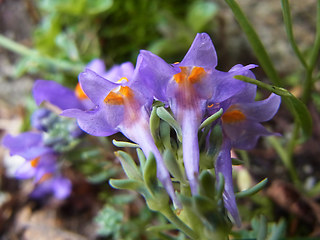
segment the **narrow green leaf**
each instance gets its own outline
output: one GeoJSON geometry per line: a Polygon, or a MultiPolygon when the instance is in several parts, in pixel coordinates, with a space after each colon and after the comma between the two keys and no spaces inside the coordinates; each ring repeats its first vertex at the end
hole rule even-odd
{"type": "Polygon", "coordinates": [[[205,127],[209,125],[214,121],[218,119],[218,118],[222,116],[223,112],[223,110],[221,107],[220,110],[209,117],[204,121],[202,123],[199,128],[199,130],[200,130],[205,127]]]}
{"type": "Polygon", "coordinates": [[[286,225],[286,223],[282,218],[279,223],[278,224],[278,225],[275,224],[273,225],[271,230],[271,234],[268,238],[268,240],[276,240],[283,239],[285,235],[286,225]]]}
{"type": "Polygon", "coordinates": [[[213,187],[215,184],[215,180],[213,175],[207,170],[203,170],[199,177],[200,186],[199,190],[201,195],[205,196],[211,199],[214,199],[215,194],[215,190],[213,187]]]}
{"type": "Polygon", "coordinates": [[[152,109],[150,116],[150,121],[149,119],[151,133],[154,140],[157,146],[159,145],[160,139],[159,133],[160,119],[157,114],[157,108],[155,105],[152,109]]]}
{"type": "Polygon", "coordinates": [[[177,228],[174,225],[170,224],[161,224],[163,225],[152,226],[147,228],[146,231],[158,232],[163,231],[174,230],[177,228]]]}
{"type": "Polygon", "coordinates": [[[224,191],[225,180],[223,175],[220,171],[218,175],[219,181],[218,180],[219,185],[218,183],[217,193],[216,195],[218,199],[221,199],[222,197],[222,195],[224,191]]]}
{"type": "Polygon", "coordinates": [[[137,148],[136,150],[137,154],[140,164],[140,168],[143,173],[143,171],[146,161],[146,158],[144,154],[140,148],[137,148]]]}
{"type": "Polygon", "coordinates": [[[168,123],[175,131],[180,142],[182,142],[182,137],[181,128],[177,121],[173,118],[171,114],[163,107],[158,107],[157,110],[157,114],[160,118],[168,123]]]}
{"type": "Polygon", "coordinates": [[[152,195],[155,191],[157,186],[157,167],[155,158],[153,154],[151,153],[148,158],[143,172],[143,178],[146,185],[148,189],[152,195]]]}
{"type": "Polygon", "coordinates": [[[185,178],[181,169],[178,164],[177,160],[170,149],[167,149],[164,151],[163,158],[165,162],[165,166],[166,165],[170,173],[177,179],[181,182],[186,182],[185,178]]]}
{"type": "Polygon", "coordinates": [[[244,165],[244,161],[236,158],[232,158],[231,161],[232,159],[232,165],[244,165]]]}
{"type": "Polygon", "coordinates": [[[265,179],[260,182],[253,187],[249,189],[236,193],[236,198],[248,197],[249,196],[253,195],[258,192],[267,184],[268,180],[266,177],[265,179]]]}
{"type": "Polygon", "coordinates": [[[124,141],[118,141],[114,139],[113,138],[112,143],[117,147],[124,147],[135,148],[139,148],[139,145],[137,144],[124,141]]]}
{"type": "Polygon", "coordinates": [[[290,9],[288,0],[281,0],[283,17],[284,19],[285,27],[289,41],[293,50],[303,66],[306,68],[304,69],[308,69],[308,68],[307,64],[298,47],[296,44],[293,33],[292,23],[290,9]]]}
{"type": "Polygon", "coordinates": [[[225,0],[231,9],[236,19],[240,25],[242,29],[246,35],[252,47],[254,52],[257,57],[260,64],[273,84],[277,86],[281,86],[283,85],[279,76],[274,67],[274,66],[259,37],[250,23],[235,0],[225,0]]]}
{"type": "Polygon", "coordinates": [[[135,180],[129,179],[111,179],[110,178],[109,183],[113,188],[120,189],[131,190],[138,191],[143,188],[143,183],[135,180]]]}
{"type": "Polygon", "coordinates": [[[257,240],[265,240],[267,237],[267,230],[268,232],[267,225],[267,220],[265,216],[263,215],[261,215],[259,221],[259,227],[258,231],[257,240]]]}
{"type": "Polygon", "coordinates": [[[117,151],[119,152],[115,152],[115,154],[119,159],[121,163],[122,167],[129,179],[140,180],[142,181],[142,176],[139,169],[134,161],[131,156],[127,153],[122,151],[117,151]]]}

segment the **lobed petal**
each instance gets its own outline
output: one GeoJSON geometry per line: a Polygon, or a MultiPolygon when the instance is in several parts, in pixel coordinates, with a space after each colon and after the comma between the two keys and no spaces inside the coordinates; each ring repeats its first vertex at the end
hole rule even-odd
{"type": "Polygon", "coordinates": [[[149,94],[159,100],[164,102],[168,101],[166,94],[167,87],[168,83],[176,73],[180,72],[180,69],[176,69],[167,63],[162,59],[156,55],[150,52],[145,50],[141,50],[137,60],[136,71],[134,77],[140,85],[141,89],[145,94],[149,94]]]}
{"type": "Polygon", "coordinates": [[[258,140],[261,136],[264,136],[277,135],[269,131],[259,123],[252,121],[245,121],[245,122],[240,125],[241,124],[226,124],[223,126],[224,132],[232,142],[232,146],[239,149],[248,150],[254,148],[258,140]]]}
{"type": "Polygon", "coordinates": [[[273,118],[273,117],[277,112],[279,108],[281,101],[281,97],[273,93],[266,99],[261,101],[257,101],[255,102],[238,104],[242,111],[247,117],[249,119],[253,121],[260,122],[264,122],[269,120],[273,118]]]}
{"type": "Polygon", "coordinates": [[[96,108],[96,109],[89,111],[84,111],[77,109],[70,109],[63,111],[62,116],[70,117],[72,118],[76,118],[78,124],[81,129],[89,134],[96,136],[109,136],[119,131],[117,130],[108,123],[107,115],[112,115],[109,117],[117,117],[117,114],[115,114],[111,112],[108,113],[104,110],[100,108],[96,108]]]}
{"type": "Polygon", "coordinates": [[[22,133],[17,136],[6,135],[3,139],[3,145],[8,148],[9,148],[11,156],[12,155],[18,155],[26,159],[27,160],[31,160],[46,153],[48,153],[54,151],[50,148],[43,145],[43,143],[42,134],[38,133],[28,132],[24,132],[26,133],[22,133]]]}
{"type": "Polygon", "coordinates": [[[191,67],[196,66],[211,69],[215,68],[217,65],[217,57],[215,48],[209,35],[205,33],[198,33],[195,38],[192,44],[184,58],[181,62],[180,66],[187,66],[191,67]]]}
{"type": "Polygon", "coordinates": [[[79,80],[81,87],[85,93],[90,99],[94,104],[98,105],[102,103],[110,91],[119,86],[119,84],[114,83],[106,79],[105,79],[94,72],[88,69],[87,68],[84,72],[80,73],[79,78],[79,80]]]}
{"type": "Polygon", "coordinates": [[[86,69],[90,69],[92,71],[97,73],[98,75],[103,76],[106,72],[105,64],[103,60],[99,59],[95,59],[93,60],[87,64],[86,69]]]}
{"type": "Polygon", "coordinates": [[[36,104],[39,105],[44,101],[47,101],[63,110],[70,108],[82,108],[82,104],[81,103],[72,90],[61,85],[53,81],[43,80],[37,80],[34,85],[33,90],[33,94],[36,104]]]}

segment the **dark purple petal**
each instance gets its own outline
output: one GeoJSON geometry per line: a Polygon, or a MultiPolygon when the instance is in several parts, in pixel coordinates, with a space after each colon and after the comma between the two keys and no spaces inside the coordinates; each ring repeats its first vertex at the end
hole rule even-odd
{"type": "Polygon", "coordinates": [[[12,155],[18,155],[26,159],[27,160],[31,160],[46,153],[48,153],[54,151],[50,148],[43,145],[43,141],[41,133],[26,132],[14,137],[8,134],[3,139],[3,145],[8,148],[9,148],[11,156],[12,155]]]}
{"type": "Polygon", "coordinates": [[[90,69],[92,71],[97,73],[98,75],[103,76],[106,72],[105,64],[103,60],[99,59],[95,59],[93,60],[87,64],[86,69],[90,69]]]}
{"type": "Polygon", "coordinates": [[[243,113],[246,115],[247,119],[258,122],[264,122],[269,120],[273,118],[273,117],[276,113],[277,112],[281,102],[281,97],[277,95],[272,93],[267,99],[260,101],[253,102],[247,103],[242,103],[238,104],[243,113]]]}
{"type": "Polygon", "coordinates": [[[231,145],[230,141],[226,138],[224,138],[222,143],[221,150],[219,154],[215,164],[215,168],[216,176],[219,176],[219,173],[222,173],[224,177],[225,182],[223,195],[224,201],[225,206],[230,213],[238,227],[241,225],[241,221],[238,210],[237,205],[235,200],[235,196],[233,186],[232,172],[231,153],[230,154],[231,149],[231,145]]]}
{"type": "Polygon", "coordinates": [[[246,121],[240,124],[224,124],[223,127],[224,132],[232,142],[232,146],[236,148],[247,150],[254,148],[258,140],[261,136],[264,136],[277,135],[270,132],[264,127],[259,123],[252,121],[246,121]]]}
{"type": "Polygon", "coordinates": [[[176,69],[172,67],[172,66],[168,64],[162,59],[156,55],[148,51],[141,50],[137,60],[136,70],[134,78],[140,83],[141,91],[146,94],[150,94],[160,101],[168,101],[166,94],[167,86],[168,83],[176,73],[180,72],[180,69],[176,69]]]}
{"type": "MultiPolygon", "coordinates": [[[[244,75],[251,74],[248,70],[257,66],[252,64],[251,64],[241,68],[239,67],[238,67],[232,71],[227,72],[223,72],[216,70],[214,70],[212,74],[213,78],[212,84],[214,84],[214,90],[212,98],[210,101],[217,102],[221,102],[245,90],[249,90],[250,96],[250,100],[252,97],[252,93],[254,93],[254,97],[256,92],[252,92],[257,88],[255,86],[251,87],[246,83],[241,81],[234,78],[233,77],[237,75],[244,75]]],[[[240,65],[235,65],[238,66],[240,65]]]]}
{"type": "MultiPolygon", "coordinates": [[[[247,83],[246,83],[242,89],[237,95],[233,97],[233,102],[240,102],[238,101],[247,102],[254,101],[255,99],[257,86],[253,84],[247,83]]],[[[255,79],[255,75],[249,69],[256,67],[257,67],[257,65],[249,64],[251,65],[244,66],[240,64],[237,64],[228,71],[231,72],[236,73],[236,75],[241,75],[255,79]]]]}
{"type": "Polygon", "coordinates": [[[56,172],[57,168],[57,155],[53,154],[46,154],[41,156],[38,164],[36,167],[36,173],[35,171],[34,181],[37,182],[46,174],[51,173],[49,174],[53,174],[56,172]]]}
{"type": "Polygon", "coordinates": [[[37,105],[40,105],[43,101],[47,101],[63,110],[70,108],[82,108],[82,105],[78,98],[76,97],[75,92],[70,89],[63,86],[53,81],[43,80],[37,80],[34,85],[33,90],[33,95],[37,105]]]}
{"type": "Polygon", "coordinates": [[[211,69],[215,68],[217,65],[217,57],[215,49],[209,35],[205,33],[198,33],[195,38],[190,48],[182,61],[181,60],[180,66],[189,66],[191,67],[196,66],[211,69]]]}
{"type": "MultiPolygon", "coordinates": [[[[81,129],[89,134],[96,136],[109,136],[117,132],[118,132],[118,129],[117,131],[113,125],[113,127],[110,125],[112,124],[116,125],[120,123],[112,122],[113,121],[118,121],[118,119],[116,119],[120,116],[114,112],[108,112],[104,109],[98,108],[95,109],[87,112],[77,109],[70,109],[63,111],[62,116],[76,118],[79,126],[81,129]],[[109,123],[108,118],[111,118],[111,123],[109,123]]],[[[116,110],[121,113],[121,110],[117,109],[116,110]]],[[[123,109],[122,111],[122,117],[123,115],[123,109]]],[[[115,106],[118,107],[119,109],[119,106],[115,106]]]]}
{"type": "Polygon", "coordinates": [[[105,79],[94,72],[88,69],[87,70],[79,74],[79,81],[82,88],[85,93],[90,99],[94,104],[98,105],[102,103],[111,90],[118,87],[120,85],[115,83],[114,83],[105,79]]]}
{"type": "Polygon", "coordinates": [[[58,177],[54,179],[52,184],[53,186],[53,194],[55,198],[59,199],[63,199],[67,198],[70,194],[72,189],[72,184],[70,180],[66,178],[60,177],[58,177]]]}
{"type": "Polygon", "coordinates": [[[50,194],[51,194],[58,199],[63,199],[69,196],[70,195],[72,186],[70,181],[68,179],[61,177],[54,176],[54,177],[43,182],[37,185],[33,192],[31,193],[31,197],[37,199],[45,197],[50,194]]]}

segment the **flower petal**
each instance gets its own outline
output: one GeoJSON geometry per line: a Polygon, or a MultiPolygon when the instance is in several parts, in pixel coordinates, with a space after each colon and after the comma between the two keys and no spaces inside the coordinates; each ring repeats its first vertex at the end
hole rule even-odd
{"type": "Polygon", "coordinates": [[[91,111],[85,111],[87,112],[77,109],[70,109],[63,111],[62,116],[76,118],[79,126],[81,129],[89,134],[96,136],[109,136],[119,131],[117,130],[108,123],[108,121],[107,116],[115,118],[119,116],[115,113],[109,112],[109,114],[104,110],[100,108],[97,108],[91,111]]]}
{"type": "Polygon", "coordinates": [[[43,145],[43,141],[41,133],[25,132],[25,133],[18,134],[20,135],[14,137],[8,134],[3,139],[3,145],[8,148],[10,149],[10,154],[13,155],[18,155],[26,159],[27,160],[31,160],[46,153],[48,153],[54,151],[50,148],[43,145]]]}
{"type": "Polygon", "coordinates": [[[246,121],[240,124],[224,124],[223,128],[225,133],[232,142],[232,146],[236,148],[247,150],[254,148],[258,140],[261,136],[263,136],[278,135],[268,131],[268,130],[259,123],[252,121],[246,121]]]}
{"type": "Polygon", "coordinates": [[[239,104],[239,107],[247,117],[249,119],[253,121],[262,122],[264,122],[270,120],[276,113],[277,112],[281,102],[281,97],[277,95],[272,93],[267,99],[260,101],[259,101],[248,103],[239,104]]]}
{"type": "Polygon", "coordinates": [[[33,90],[33,95],[37,105],[40,105],[43,101],[47,101],[63,110],[70,108],[82,108],[82,107],[81,103],[72,90],[61,85],[53,81],[43,80],[37,80],[34,85],[33,90]]]}
{"type": "Polygon", "coordinates": [[[196,66],[211,69],[215,68],[217,65],[217,57],[215,49],[209,35],[205,33],[198,33],[195,38],[190,48],[184,58],[179,65],[184,66],[189,66],[191,67],[196,66]]]}
{"type": "Polygon", "coordinates": [[[87,64],[86,69],[90,69],[91,71],[95,72],[99,75],[103,76],[106,72],[105,64],[103,60],[99,59],[95,59],[93,60],[87,64]]]}
{"type": "Polygon", "coordinates": [[[119,84],[114,83],[106,79],[105,79],[94,72],[88,69],[87,68],[84,72],[80,73],[79,77],[79,81],[82,88],[85,93],[91,100],[94,104],[98,105],[102,103],[110,91],[119,86],[119,84]]]}
{"type": "Polygon", "coordinates": [[[166,93],[167,85],[169,81],[174,75],[181,70],[175,68],[168,64],[161,58],[154,54],[150,52],[145,50],[141,50],[139,55],[137,61],[135,76],[136,81],[140,83],[141,88],[144,93],[148,93],[152,95],[157,99],[161,101],[167,101],[166,93]]]}
{"type": "Polygon", "coordinates": [[[232,172],[231,153],[230,154],[231,149],[231,145],[230,141],[226,138],[224,138],[222,143],[221,150],[219,154],[215,164],[215,168],[216,176],[219,176],[219,173],[222,173],[224,177],[225,182],[223,195],[225,206],[230,213],[234,220],[237,226],[241,226],[241,221],[237,206],[235,199],[235,196],[233,186],[232,172]]]}
{"type": "Polygon", "coordinates": [[[133,64],[130,62],[125,62],[120,65],[116,65],[114,66],[107,72],[103,75],[100,75],[107,79],[113,82],[117,82],[119,80],[124,77],[131,81],[132,75],[133,77],[134,68],[133,64]]]}

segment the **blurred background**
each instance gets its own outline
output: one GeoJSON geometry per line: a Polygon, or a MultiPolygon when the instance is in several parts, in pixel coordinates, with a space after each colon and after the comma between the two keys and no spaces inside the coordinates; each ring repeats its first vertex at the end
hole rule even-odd
{"type": "MultiPolygon", "coordinates": [[[[87,63],[96,58],[104,59],[107,69],[126,61],[135,62],[140,49],[147,49],[171,63],[181,60],[198,32],[206,32],[211,36],[218,55],[218,70],[227,71],[234,65],[240,63],[244,65],[252,63],[259,65],[245,36],[234,18],[232,13],[223,0],[173,0],[167,1],[129,0],[125,1],[105,0],[0,0],[0,34],[12,41],[0,40],[0,137],[7,133],[16,134],[30,129],[29,117],[36,107],[31,94],[33,82],[37,79],[54,80],[73,89],[77,82],[77,77],[87,63]]],[[[5,160],[8,156],[7,150],[0,148],[0,239],[44,239],[45,233],[49,239],[149,239],[144,229],[155,216],[144,208],[141,200],[133,200],[132,193],[115,199],[110,197],[113,193],[107,182],[108,177],[120,175],[118,169],[108,175],[101,176],[97,166],[88,159],[75,167],[71,162],[65,170],[74,185],[71,197],[64,202],[51,201],[45,202],[35,202],[26,197],[32,184],[27,182],[22,183],[6,175],[5,160]],[[105,225],[99,227],[96,221],[105,221],[105,225]],[[102,208],[104,213],[99,215],[102,208]]],[[[250,151],[248,155],[250,168],[237,175],[238,184],[256,182],[268,177],[270,184],[261,196],[240,202],[240,209],[246,224],[256,213],[264,212],[270,221],[276,221],[283,217],[288,220],[288,232],[294,236],[297,232],[308,235],[319,233],[319,190],[308,196],[308,201],[301,200],[303,206],[293,210],[284,206],[289,203],[305,198],[292,185],[285,169],[276,153],[267,142],[261,141],[255,150],[250,151]],[[300,222],[304,228],[295,230],[300,222]],[[276,199],[281,195],[284,199],[276,199]],[[278,185],[272,185],[275,181],[278,185]]],[[[238,2],[258,33],[283,81],[284,85],[298,98],[301,94],[300,79],[304,73],[288,42],[283,24],[280,0],[257,1],[253,0],[246,0],[238,2]]],[[[313,100],[308,106],[315,124],[312,138],[306,143],[298,146],[295,151],[295,162],[299,176],[307,187],[318,182],[320,175],[319,157],[320,131],[320,85],[316,83],[316,88],[312,95],[313,100]]],[[[308,54],[314,41],[316,20],[316,0],[290,1],[296,41],[303,53],[308,54]]],[[[269,124],[273,131],[281,133],[285,141],[292,130],[293,120],[287,109],[281,108],[278,114],[269,124]]],[[[102,154],[99,161],[115,161],[112,153],[113,149],[108,142],[109,151],[102,154]]],[[[260,67],[254,70],[258,80],[270,83],[260,67]]],[[[260,97],[264,98],[268,93],[261,90],[260,97]]],[[[157,221],[165,221],[161,216],[156,216],[157,221]]]]}

